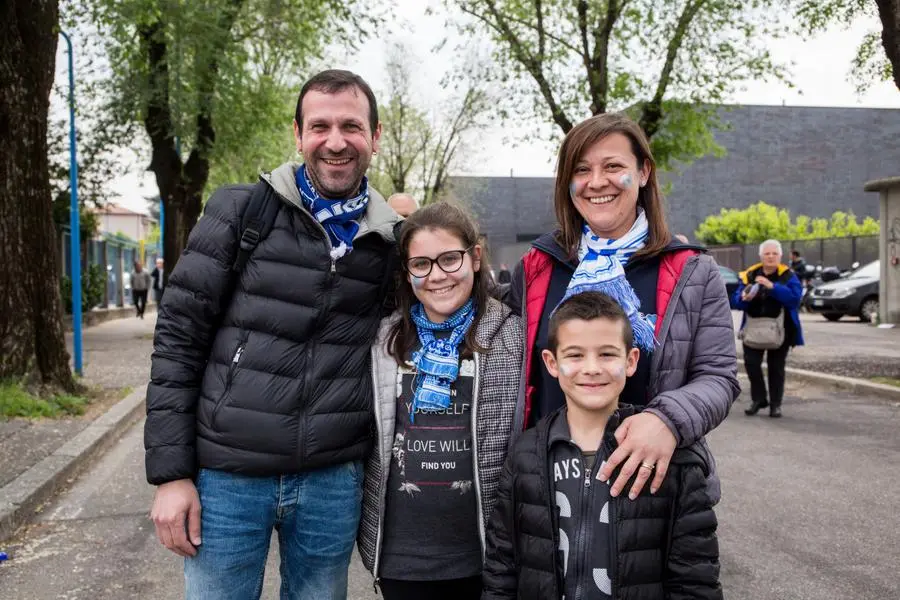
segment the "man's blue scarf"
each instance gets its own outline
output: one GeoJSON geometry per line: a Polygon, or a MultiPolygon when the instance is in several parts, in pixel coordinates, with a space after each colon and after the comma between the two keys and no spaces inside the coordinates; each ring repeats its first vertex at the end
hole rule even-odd
{"type": "Polygon", "coordinates": [[[350,199],[336,200],[321,197],[315,189],[306,172],[306,165],[302,164],[296,171],[295,178],[303,202],[314,218],[323,226],[329,237],[332,247],[331,256],[335,260],[352,251],[352,242],[359,228],[358,218],[364,214],[369,200],[367,177],[363,177],[358,195],[350,199]]]}
{"type": "Polygon", "coordinates": [[[450,406],[451,396],[451,384],[456,381],[459,373],[459,352],[458,347],[474,321],[476,310],[474,300],[470,298],[468,302],[442,323],[434,323],[428,319],[421,303],[414,305],[410,312],[413,322],[416,326],[421,348],[413,354],[413,361],[417,371],[416,383],[409,421],[414,422],[414,416],[417,409],[429,411],[446,409],[450,406]],[[434,335],[433,331],[451,331],[450,337],[438,340],[434,335]]]}

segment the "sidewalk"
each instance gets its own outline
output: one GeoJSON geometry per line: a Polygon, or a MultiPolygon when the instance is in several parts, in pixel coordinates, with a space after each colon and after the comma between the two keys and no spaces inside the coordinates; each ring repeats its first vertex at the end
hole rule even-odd
{"type": "MultiPolygon", "coordinates": [[[[4,539],[40,504],[75,475],[80,467],[114,440],[132,423],[144,414],[143,399],[149,375],[150,359],[156,312],[148,312],[143,320],[132,317],[111,321],[83,329],[84,384],[109,391],[109,395],[93,405],[80,417],[38,420],[16,419],[0,422],[0,540],[4,539]]],[[[72,350],[71,334],[66,335],[70,354],[72,350]]]]}

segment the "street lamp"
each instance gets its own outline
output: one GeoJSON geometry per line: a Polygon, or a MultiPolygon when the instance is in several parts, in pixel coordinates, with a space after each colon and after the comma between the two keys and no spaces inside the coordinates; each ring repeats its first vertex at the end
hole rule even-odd
{"type": "Polygon", "coordinates": [[[82,354],[82,309],[80,243],[80,221],[78,195],[74,91],[74,73],[73,46],[69,36],[65,31],[60,31],[67,45],[68,51],[69,102],[70,122],[69,140],[70,144],[70,245],[72,304],[74,371],[79,376],[83,375],[82,354]]]}

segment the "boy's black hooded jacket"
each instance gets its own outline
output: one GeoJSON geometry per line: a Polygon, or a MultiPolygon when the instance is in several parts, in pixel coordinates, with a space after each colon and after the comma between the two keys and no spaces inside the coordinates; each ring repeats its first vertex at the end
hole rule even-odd
{"type": "MultiPolygon", "coordinates": [[[[632,501],[624,494],[610,502],[612,596],[618,600],[671,600],[700,599],[721,600],[723,596],[719,580],[718,544],[716,536],[717,521],[707,489],[708,467],[699,453],[689,448],[676,450],[662,486],[654,496],[649,493],[649,482],[636,500],[632,501]]],[[[558,516],[551,494],[549,436],[553,418],[565,418],[561,410],[540,421],[537,426],[524,432],[511,451],[501,476],[499,493],[487,532],[483,600],[515,598],[521,600],[551,600],[562,598],[562,572],[558,550],[558,516]]],[[[623,419],[634,414],[634,407],[621,406],[617,418],[623,419]]]]}

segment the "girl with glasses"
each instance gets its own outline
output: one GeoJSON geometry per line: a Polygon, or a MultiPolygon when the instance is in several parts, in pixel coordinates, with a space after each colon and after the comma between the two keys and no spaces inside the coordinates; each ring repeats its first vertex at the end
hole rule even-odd
{"type": "Polygon", "coordinates": [[[416,211],[404,222],[398,241],[404,280],[398,287],[398,310],[384,321],[372,352],[377,443],[367,465],[362,517],[358,545],[364,564],[372,572],[385,600],[452,598],[456,600],[480,599],[485,525],[495,502],[499,479],[512,431],[521,431],[524,420],[520,398],[524,328],[518,316],[489,296],[486,263],[475,224],[460,208],[440,202],[416,211]]]}

